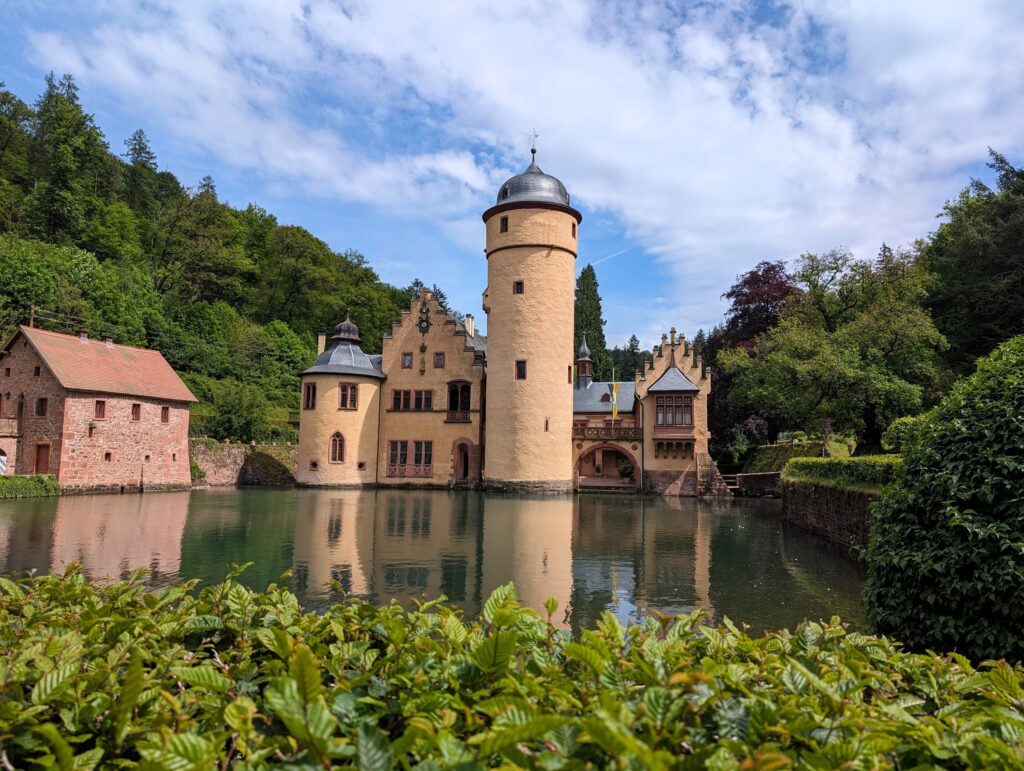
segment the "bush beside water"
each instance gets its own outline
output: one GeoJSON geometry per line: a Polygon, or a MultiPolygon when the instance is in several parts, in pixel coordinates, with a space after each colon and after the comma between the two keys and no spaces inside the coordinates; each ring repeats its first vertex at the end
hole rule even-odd
{"type": "Polygon", "coordinates": [[[837,457],[823,458],[793,458],[786,463],[783,473],[784,479],[802,478],[838,484],[861,485],[880,487],[892,481],[903,459],[898,455],[877,455],[872,456],[837,457]]]}
{"type": "Polygon", "coordinates": [[[1010,340],[978,363],[977,373],[959,383],[937,408],[928,413],[915,440],[910,443],[897,483],[888,487],[874,510],[875,521],[867,556],[869,570],[865,593],[873,625],[917,648],[960,651],[975,658],[998,657],[1024,660],[1024,339],[1024,335],[1010,340]]]}
{"type": "Polygon", "coordinates": [[[150,594],[141,583],[142,570],[119,584],[92,585],[75,566],[67,574],[18,581],[0,577],[0,748],[9,767],[56,766],[64,769],[140,765],[151,768],[261,768],[274,763],[309,769],[352,763],[363,769],[513,766],[540,768],[782,768],[796,763],[810,768],[955,766],[976,768],[1019,766],[1024,746],[1024,720],[1020,713],[1024,669],[993,661],[974,667],[964,657],[908,654],[888,639],[847,632],[836,620],[752,638],[732,627],[707,628],[700,613],[672,619],[652,614],[643,626],[623,627],[609,614],[576,642],[537,613],[518,606],[512,586],[501,587],[489,597],[480,620],[469,622],[441,603],[428,603],[411,612],[352,601],[321,615],[302,612],[295,596],[277,585],[255,594],[232,579],[197,592],[193,581],[150,594]]]}
{"type": "Polygon", "coordinates": [[[0,476],[0,499],[10,498],[43,497],[60,495],[60,487],[53,475],[34,475],[32,476],[0,476]]]}

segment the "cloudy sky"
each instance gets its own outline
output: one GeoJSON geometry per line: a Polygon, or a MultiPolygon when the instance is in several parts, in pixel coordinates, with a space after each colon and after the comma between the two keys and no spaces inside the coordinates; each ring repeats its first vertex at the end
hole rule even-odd
{"type": "Polygon", "coordinates": [[[537,130],[540,166],[563,180],[584,215],[578,268],[594,262],[601,284],[610,346],[636,332],[647,347],[671,324],[691,334],[720,320],[723,294],[736,276],[763,259],[786,259],[843,244],[868,257],[884,242],[903,245],[933,230],[941,206],[974,176],[984,178],[987,146],[1024,162],[1024,4],[1020,0],[788,2],[599,2],[543,0],[535,2],[276,0],[161,0],[76,3],[0,0],[0,80],[28,101],[36,98],[46,71],[71,72],[115,151],[134,128],[144,127],[163,165],[189,184],[210,173],[222,197],[239,206],[255,200],[287,223],[301,224],[336,248],[361,250],[386,280],[405,285],[415,276],[444,287],[458,309],[478,314],[486,274],[480,213],[491,204],[503,179],[527,166],[531,133],[537,130]]]}

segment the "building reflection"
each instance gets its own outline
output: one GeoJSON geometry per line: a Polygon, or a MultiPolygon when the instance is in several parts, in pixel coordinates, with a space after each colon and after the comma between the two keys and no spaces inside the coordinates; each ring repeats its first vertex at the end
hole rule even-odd
{"type": "Polygon", "coordinates": [[[513,581],[521,603],[541,611],[549,596],[559,601],[554,623],[577,630],[593,626],[607,610],[624,622],[638,621],[653,610],[672,615],[702,609],[719,622],[725,614],[738,623],[748,621],[756,629],[792,626],[804,619],[839,615],[856,623],[864,617],[859,598],[864,569],[841,550],[816,537],[779,526],[777,506],[595,495],[529,498],[444,490],[324,489],[234,490],[26,500],[0,505],[0,573],[61,572],[70,562],[81,562],[90,578],[121,578],[139,566],[150,569],[149,587],[194,577],[209,585],[222,579],[232,563],[253,563],[240,580],[259,590],[291,570],[291,586],[306,609],[322,609],[348,595],[379,603],[434,599],[443,594],[470,618],[477,616],[495,587],[513,581]]]}

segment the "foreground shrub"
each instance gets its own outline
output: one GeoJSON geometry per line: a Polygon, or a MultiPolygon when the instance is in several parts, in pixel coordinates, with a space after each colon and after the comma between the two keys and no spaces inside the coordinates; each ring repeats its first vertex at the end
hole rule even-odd
{"type": "Polygon", "coordinates": [[[808,767],[1006,767],[1019,763],[1024,747],[1024,719],[1020,714],[1024,669],[993,661],[976,670],[964,657],[906,654],[887,639],[847,632],[836,620],[752,638],[732,628],[703,627],[701,615],[648,619],[644,626],[623,628],[609,613],[577,642],[533,611],[518,607],[511,585],[497,589],[485,604],[482,619],[467,624],[449,607],[430,602],[411,612],[352,601],[322,614],[302,613],[294,594],[276,586],[255,594],[231,579],[195,594],[190,583],[147,594],[136,573],[129,581],[96,587],[74,567],[66,574],[16,582],[0,577],[0,749],[6,767],[102,768],[140,764],[149,768],[258,768],[281,763],[303,770],[350,763],[362,769],[515,766],[537,768],[782,768],[796,763],[808,767]]]}
{"type": "Polygon", "coordinates": [[[49,475],[36,475],[32,476],[0,476],[0,499],[49,496],[60,495],[60,487],[55,478],[49,475]]]}
{"type": "Polygon", "coordinates": [[[1000,657],[1024,660],[1024,336],[1010,340],[978,364],[977,373],[959,383],[942,403],[930,412],[919,436],[907,452],[902,474],[874,508],[875,521],[867,555],[868,577],[865,592],[870,618],[876,629],[890,633],[917,648],[957,650],[975,658],[1000,657]]]}
{"type": "Polygon", "coordinates": [[[883,486],[892,480],[902,461],[901,456],[887,455],[815,458],[795,458],[788,461],[783,472],[784,478],[800,478],[844,484],[883,486]]]}
{"type": "Polygon", "coordinates": [[[912,443],[916,441],[926,424],[929,416],[925,413],[920,415],[897,418],[888,427],[882,435],[882,445],[884,449],[900,453],[906,452],[912,443]]]}

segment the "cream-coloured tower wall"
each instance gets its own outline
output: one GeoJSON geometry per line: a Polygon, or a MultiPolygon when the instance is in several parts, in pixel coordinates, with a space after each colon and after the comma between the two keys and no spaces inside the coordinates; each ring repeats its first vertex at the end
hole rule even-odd
{"type": "Polygon", "coordinates": [[[372,484],[376,481],[377,465],[380,380],[358,375],[321,373],[303,375],[301,394],[308,383],[315,383],[317,392],[315,409],[300,409],[299,443],[297,457],[296,481],[301,485],[336,486],[372,484]],[[357,409],[340,409],[340,387],[342,383],[358,385],[357,409]],[[338,463],[330,461],[330,442],[334,432],[340,432],[344,439],[344,459],[338,463]]]}
{"type": "Polygon", "coordinates": [[[486,415],[485,485],[492,488],[549,490],[571,490],[573,477],[571,440],[575,262],[578,231],[578,219],[566,210],[524,204],[516,208],[495,207],[486,221],[488,268],[488,333],[486,415]],[[516,379],[516,361],[526,361],[526,379],[516,379]],[[507,217],[507,232],[501,232],[503,217],[507,217]]]}

